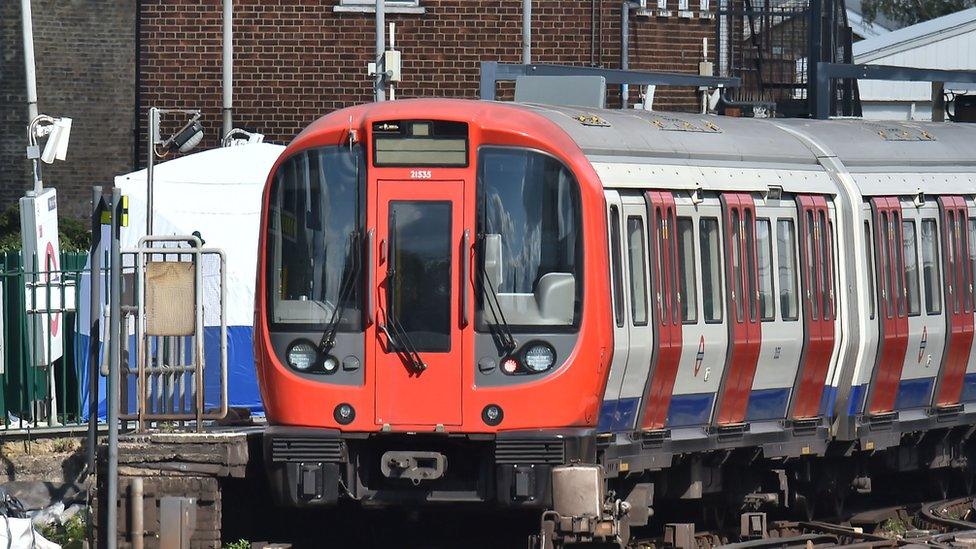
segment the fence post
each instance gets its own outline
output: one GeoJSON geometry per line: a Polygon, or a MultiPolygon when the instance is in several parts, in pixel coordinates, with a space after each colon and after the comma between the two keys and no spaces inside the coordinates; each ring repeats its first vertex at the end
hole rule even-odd
{"type": "Polygon", "coordinates": [[[112,190],[111,212],[111,241],[110,310],[109,329],[110,333],[109,358],[109,376],[107,393],[108,405],[108,480],[106,548],[116,549],[118,534],[118,450],[120,374],[121,359],[120,354],[120,340],[122,333],[120,324],[121,274],[120,228],[121,216],[121,191],[117,187],[112,190]]]}

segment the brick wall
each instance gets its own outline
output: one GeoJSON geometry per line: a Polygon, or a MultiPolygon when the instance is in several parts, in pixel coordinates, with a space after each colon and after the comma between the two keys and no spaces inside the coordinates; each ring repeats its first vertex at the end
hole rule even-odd
{"type": "MultiPolygon", "coordinates": [[[[334,13],[338,0],[235,0],[235,126],[251,128],[265,134],[270,141],[286,143],[309,122],[335,109],[371,100],[371,82],[365,71],[374,51],[374,21],[372,13],[334,13]]],[[[521,61],[521,0],[421,0],[426,14],[387,14],[387,22],[397,22],[397,48],[403,52],[403,80],[397,87],[397,98],[428,96],[477,98],[480,60],[521,61]]],[[[141,20],[141,124],[148,106],[200,108],[204,112],[205,146],[216,146],[221,125],[221,0],[143,0],[141,20]]],[[[588,0],[536,0],[533,11],[533,61],[588,66],[591,62],[611,68],[619,68],[621,1],[597,1],[597,25],[592,24],[593,4],[588,0]],[[591,57],[593,33],[597,35],[596,53],[591,57]]],[[[714,43],[714,20],[678,19],[677,0],[670,0],[671,19],[631,17],[631,68],[696,72],[704,36],[714,43]]],[[[657,91],[654,107],[693,111],[698,103],[691,88],[657,91]]],[[[619,103],[619,92],[610,99],[619,103]]]]}
{"type": "MultiPolygon", "coordinates": [[[[135,0],[32,0],[39,112],[47,114],[68,116],[74,119],[67,161],[43,167],[45,185],[58,187],[62,213],[79,217],[87,216],[91,185],[111,186],[114,175],[131,171],[133,164],[133,120],[134,116],[135,0]]],[[[0,1],[0,160],[0,211],[15,202],[32,184],[29,166],[25,157],[27,116],[22,43],[20,2],[0,1]]]]}

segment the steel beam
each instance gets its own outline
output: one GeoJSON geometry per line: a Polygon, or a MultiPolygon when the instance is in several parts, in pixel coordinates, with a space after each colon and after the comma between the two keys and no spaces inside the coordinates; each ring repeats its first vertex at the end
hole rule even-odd
{"type": "Polygon", "coordinates": [[[861,80],[881,80],[892,81],[976,83],[976,71],[931,69],[884,65],[849,64],[818,62],[814,117],[820,119],[826,119],[830,117],[831,81],[835,79],[850,78],[861,80]]]}
{"type": "Polygon", "coordinates": [[[481,100],[496,100],[495,88],[497,83],[514,81],[520,76],[602,76],[608,85],[643,85],[705,87],[715,88],[720,87],[739,87],[742,79],[735,77],[709,77],[691,73],[677,73],[646,71],[636,71],[590,67],[540,64],[505,64],[492,61],[482,61],[481,66],[480,95],[481,100]]]}

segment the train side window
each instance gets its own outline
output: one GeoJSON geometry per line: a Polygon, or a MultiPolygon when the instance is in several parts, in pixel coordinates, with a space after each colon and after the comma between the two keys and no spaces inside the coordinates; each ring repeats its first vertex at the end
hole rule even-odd
{"type": "Polygon", "coordinates": [[[938,315],[942,313],[941,287],[942,283],[938,253],[938,233],[936,221],[932,219],[926,219],[921,221],[921,233],[920,244],[922,259],[922,277],[924,281],[924,292],[926,311],[927,315],[938,315]]]}
{"type": "Polygon", "coordinates": [[[893,241],[894,248],[892,252],[893,255],[897,254],[896,265],[893,274],[895,278],[895,288],[899,288],[897,299],[898,309],[897,317],[902,318],[906,316],[907,288],[905,275],[904,238],[900,213],[894,213],[892,220],[895,233],[893,241]],[[897,245],[902,242],[902,246],[897,245]]]}
{"type": "Polygon", "coordinates": [[[948,271],[946,275],[948,281],[948,293],[947,298],[954,314],[959,312],[957,273],[956,260],[957,262],[956,234],[955,211],[948,211],[946,218],[947,225],[946,232],[948,239],[944,251],[946,255],[946,263],[948,271]]]}
{"type": "Polygon", "coordinates": [[[816,246],[817,240],[815,234],[816,229],[814,216],[813,212],[808,210],[806,213],[806,228],[805,235],[806,263],[804,267],[804,277],[807,282],[807,300],[811,306],[811,317],[814,321],[819,319],[820,300],[816,294],[817,274],[815,271],[816,267],[816,246]]]}
{"type": "Polygon", "coordinates": [[[613,276],[613,302],[615,319],[617,327],[623,327],[624,323],[623,287],[622,274],[621,249],[620,218],[618,207],[615,205],[610,206],[610,228],[611,268],[613,276]]]}
{"type": "Polygon", "coordinates": [[[876,300],[874,284],[875,275],[873,242],[871,236],[871,229],[869,221],[864,221],[865,252],[868,267],[867,278],[868,283],[867,288],[867,292],[869,304],[870,319],[874,320],[876,312],[876,300]]]}
{"type": "Polygon", "coordinates": [[[756,226],[757,242],[758,276],[760,317],[764,321],[774,320],[775,316],[772,253],[772,246],[770,220],[765,218],[758,218],[756,226]]]}
{"type": "Polygon", "coordinates": [[[714,323],[721,322],[723,318],[723,306],[721,274],[720,236],[718,219],[714,217],[702,217],[699,223],[700,241],[700,251],[702,267],[702,293],[703,315],[705,323],[714,323]]]}
{"type": "Polygon", "coordinates": [[[976,217],[970,217],[969,222],[968,241],[970,264],[969,280],[970,286],[970,295],[971,303],[976,309],[976,217]]]}
{"type": "Polygon", "coordinates": [[[754,241],[755,237],[755,230],[752,210],[745,210],[745,222],[746,261],[744,268],[746,275],[745,290],[743,297],[748,297],[749,309],[749,319],[753,322],[757,321],[758,311],[758,303],[753,288],[757,287],[755,279],[754,281],[756,260],[755,254],[756,246],[754,241]]]}
{"type": "Polygon", "coordinates": [[[916,227],[914,221],[904,221],[902,224],[903,238],[904,236],[903,247],[905,266],[905,273],[907,289],[908,313],[911,317],[920,315],[920,298],[916,235],[916,227]]]}
{"type": "Polygon", "coordinates": [[[887,212],[881,212],[880,217],[881,221],[879,225],[876,229],[880,235],[880,241],[881,245],[878,248],[881,278],[880,285],[882,294],[881,295],[885,305],[885,315],[888,319],[893,317],[892,285],[891,282],[892,272],[894,269],[889,260],[889,255],[890,229],[887,212]]]}
{"type": "Polygon", "coordinates": [[[628,260],[631,285],[631,307],[632,319],[635,326],[643,326],[647,324],[647,277],[645,257],[645,243],[643,218],[636,216],[628,216],[627,224],[628,260]]]}
{"type": "Polygon", "coordinates": [[[796,321],[799,317],[797,280],[796,239],[794,220],[788,219],[777,219],[777,245],[778,279],[781,313],[783,320],[796,321]]]}
{"type": "Polygon", "coordinates": [[[730,264],[732,269],[733,281],[732,299],[735,307],[735,321],[741,323],[744,318],[742,263],[741,252],[741,227],[739,209],[734,209],[731,213],[731,225],[732,229],[731,240],[731,253],[730,264]]]}
{"type": "Polygon", "coordinates": [[[678,217],[677,224],[679,278],[682,313],[681,317],[684,323],[693,324],[697,322],[697,292],[694,250],[694,236],[693,232],[694,226],[692,219],[687,217],[678,217]]]}
{"type": "Polygon", "coordinates": [[[832,316],[832,309],[831,296],[832,290],[830,272],[830,249],[829,242],[832,237],[830,225],[826,220],[826,214],[823,210],[819,212],[817,230],[818,235],[817,242],[819,247],[819,251],[820,264],[817,269],[819,278],[819,285],[821,293],[820,297],[822,304],[822,320],[830,320],[832,316]]]}

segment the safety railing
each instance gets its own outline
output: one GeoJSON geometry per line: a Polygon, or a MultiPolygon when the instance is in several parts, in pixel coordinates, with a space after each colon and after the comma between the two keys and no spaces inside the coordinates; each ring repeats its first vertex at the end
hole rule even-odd
{"type": "Polygon", "coordinates": [[[39,268],[37,256],[25,258],[20,251],[0,252],[0,415],[0,432],[61,429],[81,426],[85,419],[82,369],[84,360],[85,338],[77,329],[76,317],[79,306],[81,278],[87,274],[85,253],[61,253],[55,262],[53,256],[47,256],[49,264],[39,268]]]}
{"type": "MultiPolygon", "coordinates": [[[[228,412],[226,293],[226,260],[222,250],[203,247],[199,237],[175,235],[162,237],[143,237],[136,248],[122,250],[122,264],[134,273],[132,300],[124,299],[122,309],[123,326],[133,326],[135,347],[134,364],[123,364],[121,368],[121,420],[136,420],[139,430],[155,423],[171,421],[194,421],[198,430],[205,420],[223,419],[228,412]],[[220,329],[216,334],[216,356],[207,357],[205,329],[208,324],[220,329]],[[217,310],[207,310],[205,292],[215,292],[220,296],[217,310]],[[207,409],[208,393],[217,393],[217,405],[207,409]]],[[[124,349],[122,357],[130,355],[124,349]]]]}

